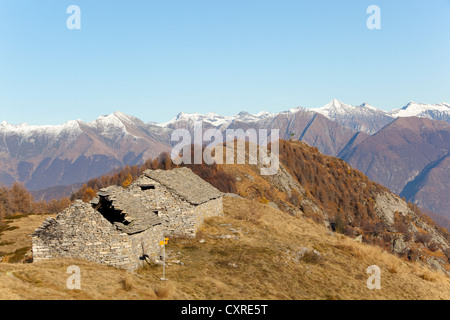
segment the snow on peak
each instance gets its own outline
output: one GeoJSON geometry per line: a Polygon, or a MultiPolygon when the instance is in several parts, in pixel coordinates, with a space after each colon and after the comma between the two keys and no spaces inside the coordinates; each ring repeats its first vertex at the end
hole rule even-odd
{"type": "Polygon", "coordinates": [[[395,109],[390,112],[391,116],[395,117],[414,117],[412,116],[420,117],[424,117],[431,118],[431,113],[450,114],[450,104],[444,102],[437,104],[429,104],[410,102],[408,104],[400,109],[395,109]]]}
{"type": "Polygon", "coordinates": [[[127,130],[127,125],[138,125],[139,119],[136,118],[123,113],[119,111],[113,113],[108,115],[103,115],[99,117],[95,120],[91,122],[85,124],[96,129],[101,132],[99,133],[106,138],[114,140],[124,135],[129,135],[138,138],[127,130]]]}
{"type": "Polygon", "coordinates": [[[187,113],[181,112],[173,119],[167,122],[158,124],[158,126],[163,127],[173,124],[179,121],[200,121],[209,123],[215,126],[227,125],[237,120],[239,121],[252,122],[258,121],[266,118],[272,116],[272,114],[263,110],[255,115],[243,111],[233,116],[225,116],[219,115],[213,112],[205,114],[195,113],[187,113]]]}
{"type": "Polygon", "coordinates": [[[331,102],[322,107],[308,109],[312,111],[319,113],[332,120],[336,120],[336,117],[343,116],[352,116],[359,115],[357,116],[371,115],[375,113],[382,113],[384,114],[387,113],[367,103],[364,103],[358,106],[349,105],[342,102],[334,98],[331,102]]]}
{"type": "Polygon", "coordinates": [[[294,107],[296,108],[292,108],[287,111],[287,112],[292,114],[296,113],[300,111],[306,111],[308,110],[302,107],[294,107]]]}
{"type": "Polygon", "coordinates": [[[360,108],[364,108],[374,111],[383,111],[371,105],[366,102],[365,102],[363,103],[358,107],[360,108]]]}
{"type": "MultiPolygon", "coordinates": [[[[303,111],[310,111],[319,113],[332,120],[370,117],[382,114],[388,117],[409,117],[414,116],[440,120],[449,121],[450,117],[450,104],[443,102],[436,104],[428,104],[412,102],[401,108],[387,112],[379,109],[365,102],[360,105],[356,106],[346,104],[336,99],[334,99],[324,106],[319,108],[305,108],[299,107],[290,109],[282,112],[274,113],[263,111],[253,114],[244,111],[232,116],[224,116],[211,112],[206,114],[181,112],[173,119],[167,123],[154,124],[160,127],[166,127],[171,124],[181,121],[203,121],[217,127],[230,124],[237,121],[250,123],[272,118],[278,115],[293,114],[303,111]]],[[[82,132],[80,125],[91,127],[101,132],[101,134],[115,139],[123,135],[132,135],[127,128],[133,132],[132,127],[141,125],[142,121],[119,111],[110,114],[101,116],[95,120],[90,122],[84,122],[80,120],[69,121],[60,125],[29,125],[25,123],[16,125],[11,124],[5,121],[0,122],[0,133],[5,134],[14,134],[26,138],[38,134],[43,134],[49,137],[56,137],[62,134],[76,136],[82,132]]]]}
{"type": "Polygon", "coordinates": [[[5,131],[16,134],[22,136],[27,136],[38,133],[46,133],[50,135],[57,135],[63,132],[66,133],[75,133],[80,131],[79,122],[76,120],[72,120],[64,123],[60,125],[31,125],[24,123],[17,125],[10,124],[5,121],[1,122],[0,127],[0,131],[5,131]]]}
{"type": "Polygon", "coordinates": [[[133,119],[134,118],[126,114],[119,111],[115,111],[113,114],[114,116],[120,120],[129,121],[127,122],[132,122],[133,119]]]}
{"type": "Polygon", "coordinates": [[[336,99],[334,99],[329,103],[333,105],[333,106],[337,106],[338,108],[338,106],[343,105],[343,103],[336,99]]]}
{"type": "Polygon", "coordinates": [[[95,120],[86,124],[96,127],[100,129],[104,129],[109,127],[113,127],[125,129],[126,124],[136,124],[141,121],[137,118],[126,114],[119,111],[115,111],[114,113],[106,115],[102,115],[95,120]]]}
{"type": "Polygon", "coordinates": [[[202,121],[211,123],[216,125],[222,122],[226,117],[221,116],[211,112],[204,115],[199,113],[191,113],[179,112],[175,118],[167,122],[158,124],[157,125],[161,127],[165,127],[171,124],[173,124],[180,121],[202,121]]]}
{"type": "Polygon", "coordinates": [[[0,124],[0,133],[7,135],[16,135],[24,139],[30,139],[37,135],[48,137],[50,139],[55,139],[62,135],[74,138],[78,137],[83,131],[82,126],[87,126],[99,131],[101,135],[111,139],[115,139],[125,135],[132,135],[127,130],[126,125],[136,125],[140,120],[134,117],[125,114],[119,111],[113,113],[108,115],[102,115],[95,120],[90,122],[84,122],[81,120],[74,120],[68,121],[60,125],[30,125],[25,123],[14,125],[2,120],[0,124]]]}
{"type": "Polygon", "coordinates": [[[347,105],[341,102],[334,98],[331,102],[322,107],[318,108],[313,108],[309,110],[311,110],[321,114],[327,117],[328,118],[332,118],[336,116],[337,115],[341,115],[346,113],[350,111],[353,107],[349,105],[347,105]]]}
{"type": "Polygon", "coordinates": [[[114,126],[121,127],[125,127],[121,120],[120,120],[119,116],[114,113],[111,113],[113,114],[99,116],[97,119],[89,123],[99,127],[105,127],[114,126]]]}

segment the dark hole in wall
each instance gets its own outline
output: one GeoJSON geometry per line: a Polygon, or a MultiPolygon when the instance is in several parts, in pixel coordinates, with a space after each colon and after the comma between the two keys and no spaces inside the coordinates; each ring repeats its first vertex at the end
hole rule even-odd
{"type": "Polygon", "coordinates": [[[155,185],[140,185],[141,190],[144,191],[149,190],[153,190],[155,189],[155,185]]]}
{"type": "Polygon", "coordinates": [[[116,222],[119,222],[125,225],[129,224],[129,222],[124,219],[124,216],[120,210],[116,210],[112,204],[112,201],[107,200],[105,197],[100,197],[99,203],[93,207],[95,209],[101,213],[107,220],[113,224],[116,222]]]}

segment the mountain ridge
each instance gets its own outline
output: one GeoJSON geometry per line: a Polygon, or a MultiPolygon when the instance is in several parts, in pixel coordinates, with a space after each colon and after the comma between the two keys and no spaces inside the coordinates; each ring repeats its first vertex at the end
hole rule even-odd
{"type": "MultiPolygon", "coordinates": [[[[221,191],[265,203],[286,213],[291,216],[309,218],[333,231],[355,238],[360,235],[363,242],[377,245],[389,251],[393,251],[409,260],[426,261],[431,264],[436,259],[448,266],[448,257],[450,250],[448,234],[444,229],[440,228],[430,219],[421,213],[417,207],[395,195],[386,188],[372,181],[359,171],[351,167],[344,161],[338,158],[321,154],[317,149],[302,142],[280,140],[280,168],[274,176],[264,176],[260,174],[261,164],[257,165],[244,164],[238,165],[208,165],[204,163],[196,165],[182,165],[191,169],[198,175],[221,191]]],[[[88,202],[100,191],[113,184],[125,185],[137,178],[146,170],[170,170],[177,167],[167,154],[155,159],[150,159],[140,167],[127,167],[116,173],[90,180],[82,188],[72,195],[72,199],[81,199],[88,202]]],[[[227,145],[223,149],[231,147],[227,145]]]]}
{"type": "MultiPolygon", "coordinates": [[[[404,107],[390,112],[380,110],[367,103],[356,106],[347,105],[335,99],[323,107],[316,109],[310,109],[299,107],[275,113],[262,111],[254,115],[243,111],[233,116],[223,116],[213,113],[203,115],[199,113],[190,114],[181,112],[174,119],[162,124],[145,122],[133,116],[117,111],[111,114],[100,116],[92,121],[72,120],[60,125],[39,126],[22,124],[12,125],[4,121],[0,125],[0,183],[10,185],[17,181],[23,183],[32,191],[44,190],[58,186],[67,186],[78,183],[83,183],[91,178],[110,172],[116,168],[141,163],[171,149],[173,145],[170,136],[174,129],[185,129],[192,130],[194,121],[203,121],[203,129],[216,128],[220,130],[233,129],[279,129],[281,139],[297,139],[316,147],[325,154],[341,157],[365,173],[369,172],[363,161],[352,161],[352,154],[357,149],[375,140],[381,132],[387,132],[393,123],[399,123],[391,116],[403,110],[398,119],[410,119],[401,116],[412,112],[422,117],[418,119],[442,116],[450,106],[447,102],[436,105],[409,103],[404,107]],[[439,108],[441,114],[432,113],[439,108]]],[[[395,182],[396,176],[392,177],[392,182],[382,180],[382,176],[389,177],[389,171],[395,169],[403,160],[392,161],[388,167],[373,175],[369,174],[371,178],[387,186],[399,195],[407,183],[415,178],[427,164],[436,160],[431,151],[424,153],[424,164],[418,167],[413,163],[406,170],[407,179],[402,178],[395,182]]],[[[424,149],[410,140],[412,136],[421,136],[414,133],[405,142],[405,160],[411,162],[424,149]]],[[[384,154],[396,158],[386,145],[390,139],[386,138],[373,145],[370,151],[377,150],[380,156],[384,154]]],[[[427,146],[442,142],[437,138],[426,143],[427,146]]],[[[424,203],[412,195],[408,200],[424,203]]],[[[405,120],[407,124],[416,120],[405,120]]],[[[443,146],[445,151],[449,146],[443,146]]],[[[433,206],[427,205],[427,210],[433,206]]]]}
{"type": "Polygon", "coordinates": [[[95,126],[101,123],[106,126],[115,124],[123,127],[124,122],[138,123],[141,125],[155,125],[163,128],[177,121],[202,121],[217,125],[228,124],[236,120],[251,122],[262,120],[282,114],[295,113],[299,111],[310,111],[322,114],[332,120],[338,120],[335,116],[353,113],[375,113],[380,115],[384,115],[392,120],[398,117],[412,117],[410,116],[425,117],[431,119],[449,121],[450,109],[450,104],[445,102],[433,104],[410,102],[403,107],[386,111],[378,108],[365,102],[356,106],[343,103],[335,98],[332,101],[321,107],[313,107],[309,108],[301,107],[292,108],[288,110],[272,113],[265,111],[261,111],[255,114],[251,114],[245,111],[242,111],[235,115],[229,116],[225,116],[212,112],[205,114],[180,112],[171,120],[161,123],[149,121],[145,123],[140,119],[117,110],[111,114],[101,115],[92,121],[86,122],[80,119],[67,121],[62,124],[50,125],[30,125],[26,123],[16,124],[11,124],[6,121],[0,122],[0,131],[7,129],[14,131],[31,132],[35,130],[57,131],[57,129],[73,131],[81,124],[91,126],[95,126]],[[439,112],[438,119],[433,118],[433,112],[439,112]]]}
{"type": "Polygon", "coordinates": [[[340,157],[375,181],[387,187],[397,194],[405,196],[407,200],[420,205],[429,210],[440,214],[449,217],[449,210],[447,188],[450,182],[450,175],[448,171],[440,170],[437,166],[441,163],[440,159],[446,158],[450,149],[450,127],[446,121],[432,120],[426,118],[410,117],[408,118],[398,118],[377,133],[368,137],[362,142],[345,151],[340,157]],[[435,170],[439,170],[439,174],[433,174],[433,179],[423,180],[425,173],[435,170]],[[416,196],[423,190],[427,189],[427,197],[416,196]],[[424,180],[429,182],[424,184],[424,180]]]}

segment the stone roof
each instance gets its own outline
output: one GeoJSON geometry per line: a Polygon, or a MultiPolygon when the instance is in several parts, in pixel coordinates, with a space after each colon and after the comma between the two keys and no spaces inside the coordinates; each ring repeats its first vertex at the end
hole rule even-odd
{"type": "MultiPolygon", "coordinates": [[[[157,204],[140,201],[139,194],[131,192],[119,186],[112,186],[101,189],[98,193],[99,199],[97,199],[92,202],[94,205],[99,204],[103,207],[106,205],[102,200],[104,200],[111,205],[111,209],[119,213],[123,219],[122,221],[114,221],[114,225],[120,230],[128,234],[133,234],[147,230],[151,227],[163,223],[162,219],[154,212],[158,210],[157,204]]],[[[99,208],[100,213],[103,209],[108,210],[108,208],[99,208]]]]}
{"type": "MultiPolygon", "coordinates": [[[[125,189],[120,186],[112,186],[101,189],[98,193],[98,197],[94,198],[91,203],[103,216],[114,224],[119,230],[128,234],[133,234],[144,231],[156,225],[164,223],[162,218],[156,213],[163,208],[158,207],[159,199],[151,193],[143,193],[140,188],[129,188],[125,189]]],[[[153,186],[144,180],[149,178],[157,182],[166,188],[172,193],[177,195],[191,204],[198,205],[213,199],[219,198],[223,195],[220,191],[199,177],[188,168],[179,168],[171,170],[146,170],[141,178],[142,182],[137,180],[139,187],[153,186]]]]}
{"type": "Polygon", "coordinates": [[[170,170],[148,170],[144,171],[144,175],[156,181],[164,186],[174,193],[182,198],[191,204],[198,205],[213,199],[219,198],[224,194],[207,182],[202,179],[188,168],[183,167],[170,170]]]}

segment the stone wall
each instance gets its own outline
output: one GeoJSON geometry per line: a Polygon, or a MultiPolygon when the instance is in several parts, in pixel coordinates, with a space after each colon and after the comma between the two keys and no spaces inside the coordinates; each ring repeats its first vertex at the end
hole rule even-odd
{"type": "Polygon", "coordinates": [[[187,236],[194,237],[199,226],[203,221],[204,217],[214,215],[218,212],[222,213],[221,200],[216,202],[218,206],[217,208],[207,203],[216,201],[214,200],[197,206],[191,204],[156,181],[146,176],[142,176],[137,180],[127,189],[138,195],[140,203],[145,205],[147,202],[149,207],[153,206],[158,208],[158,216],[162,218],[166,236],[187,236]],[[154,185],[154,189],[142,191],[138,185],[148,185],[150,184],[154,185]]]}
{"type": "Polygon", "coordinates": [[[194,227],[196,231],[202,224],[205,218],[216,216],[222,216],[223,214],[223,197],[219,197],[221,198],[214,199],[199,205],[194,209],[195,223],[194,227]]]}
{"type": "Polygon", "coordinates": [[[200,204],[193,204],[165,186],[147,176],[143,175],[127,188],[103,189],[99,192],[100,198],[92,202],[96,209],[92,205],[77,201],[70,207],[62,212],[54,219],[47,219],[41,227],[37,229],[32,236],[33,246],[33,259],[36,261],[55,258],[78,258],[126,269],[135,269],[146,263],[146,260],[159,260],[162,251],[159,243],[164,237],[181,236],[193,237],[206,217],[223,215],[223,201],[221,196],[200,204]],[[113,224],[118,222],[113,220],[102,210],[102,197],[106,197],[115,210],[125,217],[121,228],[113,224]],[[141,230],[133,228],[133,232],[128,232],[127,227],[145,220],[147,214],[156,212],[158,219],[156,224],[146,226],[141,230]],[[100,212],[108,216],[108,221],[100,212]]]}
{"type": "Polygon", "coordinates": [[[165,236],[164,232],[164,228],[162,225],[158,225],[143,232],[131,235],[128,236],[131,243],[132,252],[131,261],[132,259],[131,269],[136,269],[147,264],[149,260],[154,261],[160,260],[162,253],[162,248],[158,243],[163,240],[165,236]]]}
{"type": "Polygon", "coordinates": [[[119,231],[97,211],[87,204],[77,201],[70,207],[59,214],[55,219],[49,218],[32,234],[33,250],[33,261],[56,258],[77,258],[127,269],[135,269],[144,262],[141,258],[146,255],[152,258],[159,256],[161,249],[158,243],[163,237],[163,227],[159,225],[138,234],[130,236],[119,231]]]}

